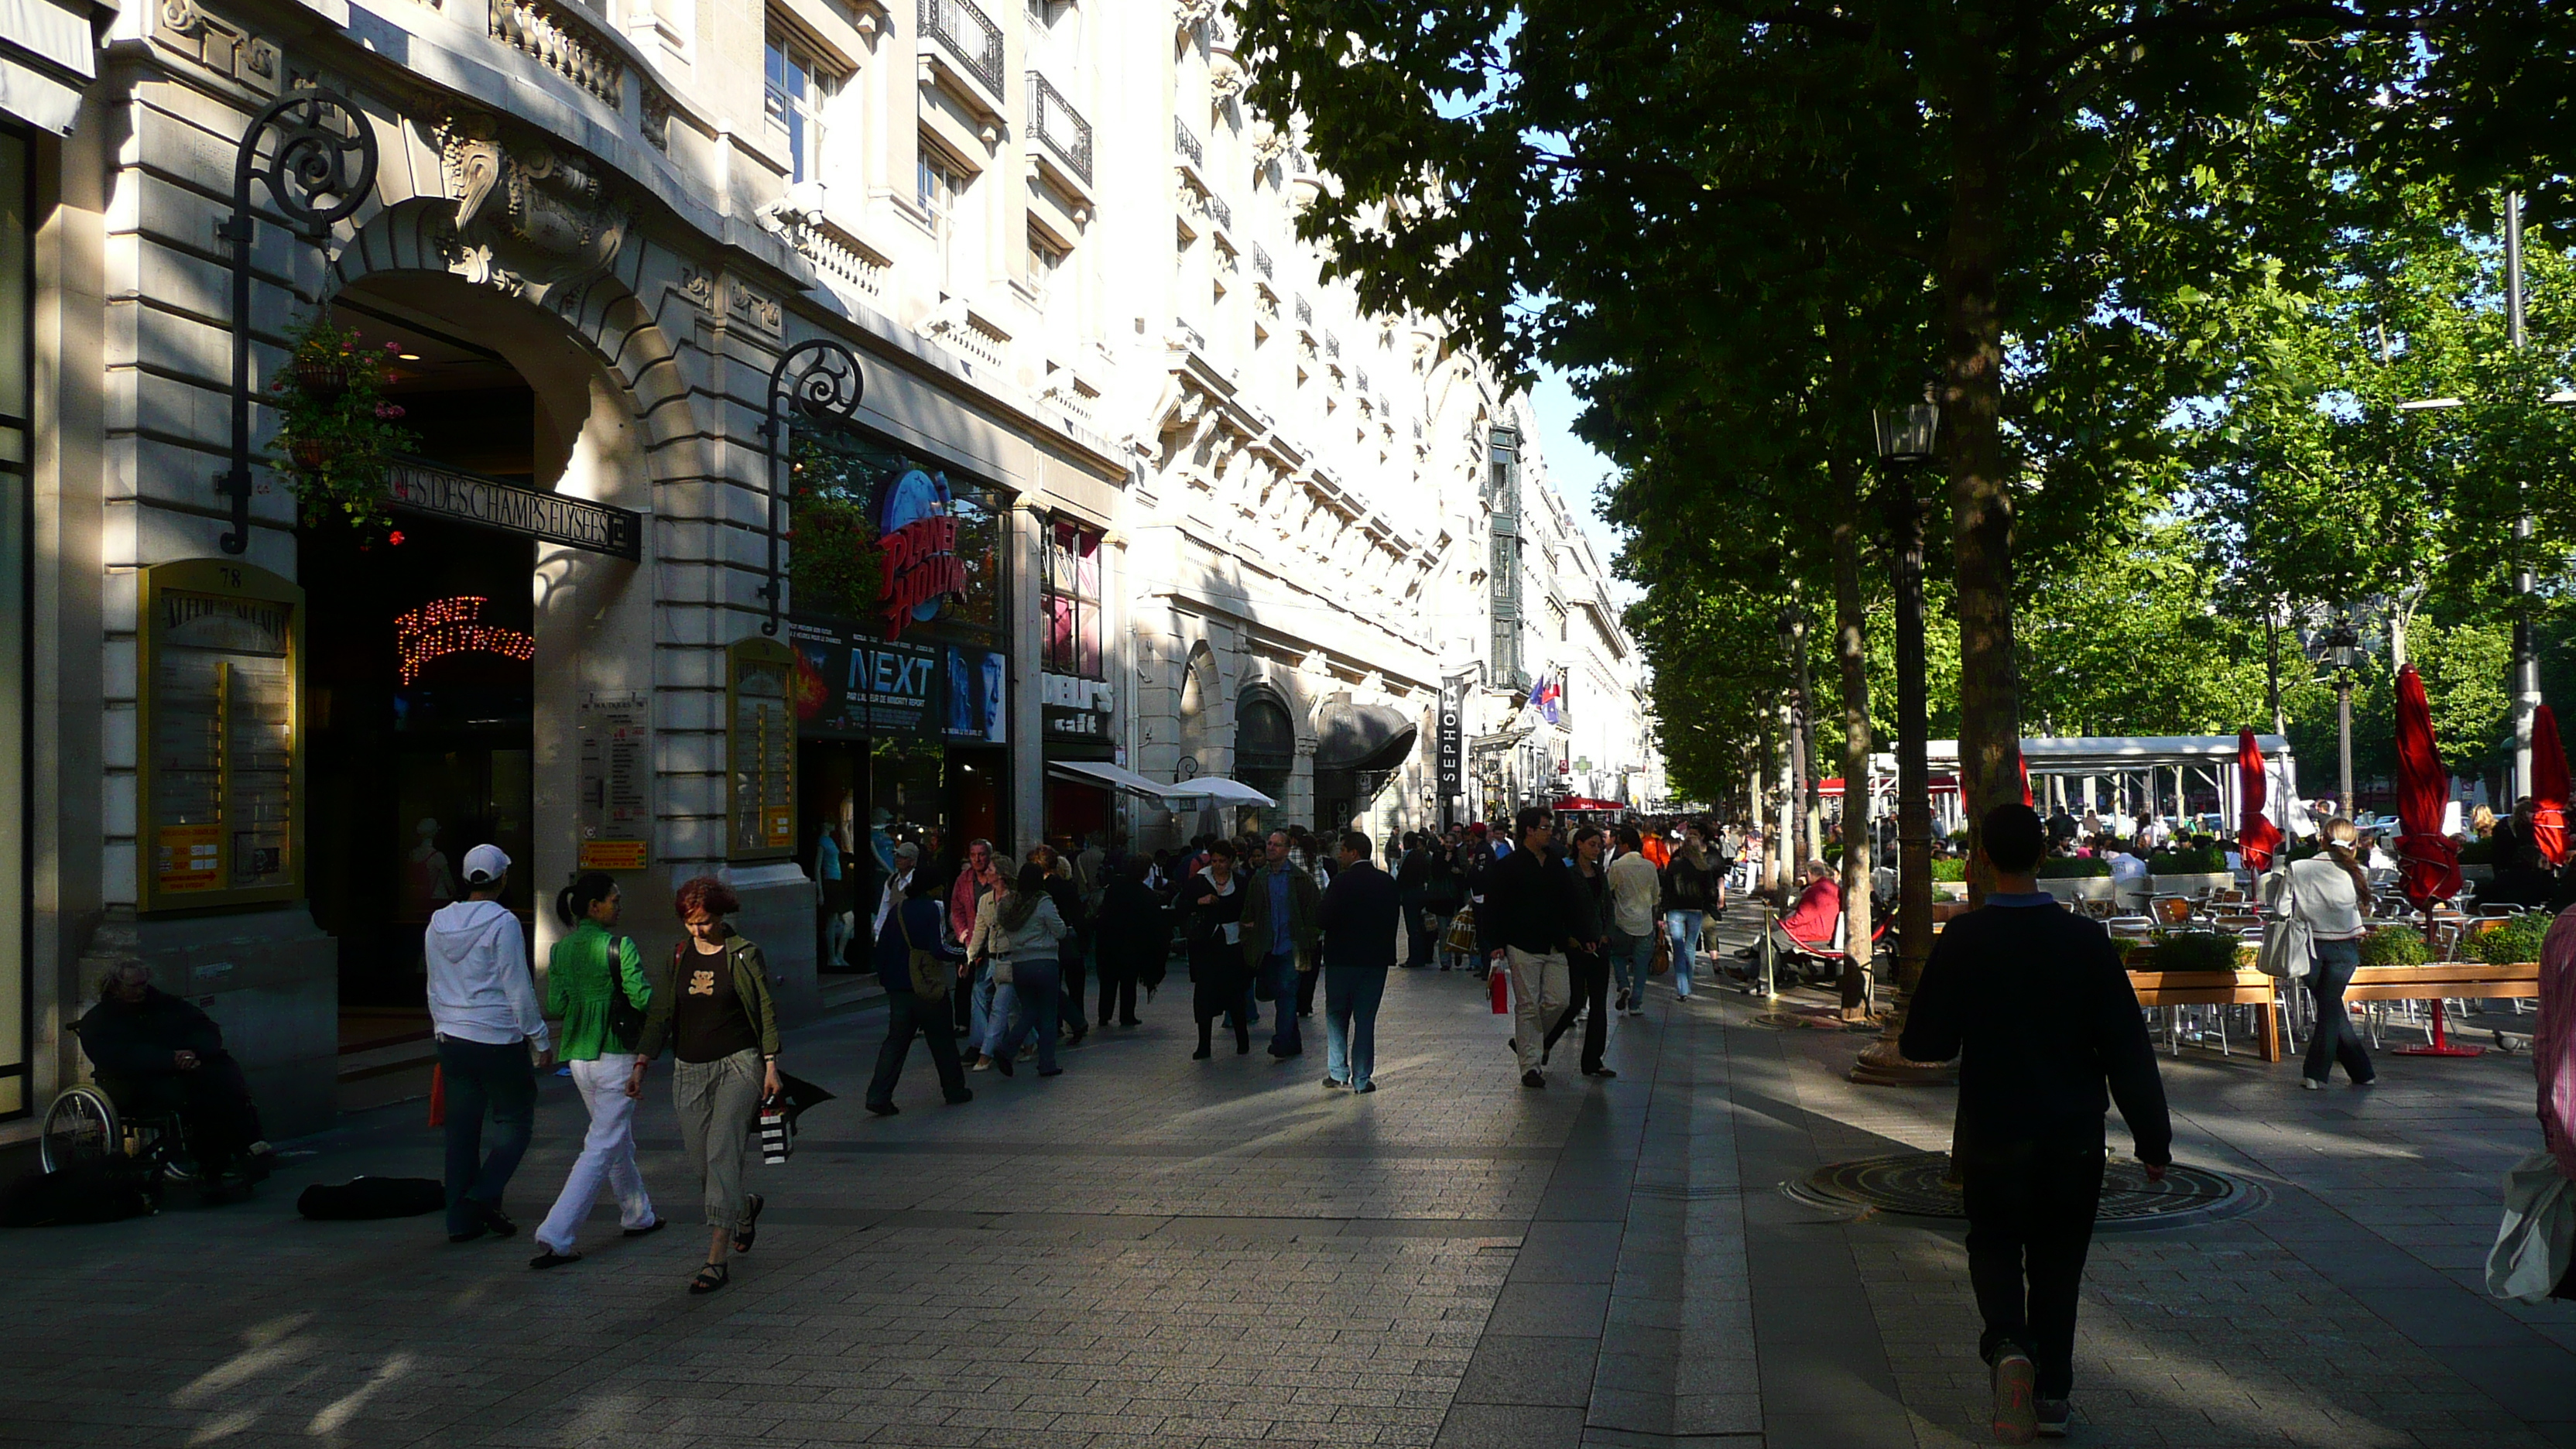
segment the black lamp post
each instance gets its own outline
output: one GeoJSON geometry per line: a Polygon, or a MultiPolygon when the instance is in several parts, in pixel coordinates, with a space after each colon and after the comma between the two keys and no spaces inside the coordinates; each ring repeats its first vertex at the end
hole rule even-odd
{"type": "Polygon", "coordinates": [[[2356,816],[2352,751],[2351,705],[2359,654],[2359,638],[2349,613],[2338,613],[2331,628],[2316,640],[2320,661],[2332,666],[2338,699],[2339,743],[2339,806],[2346,817],[2356,816]]]}
{"type": "Polygon", "coordinates": [[[1913,488],[1916,473],[1938,461],[1939,415],[1934,382],[1927,381],[1921,403],[1873,413],[1879,458],[1890,481],[1886,492],[1895,576],[1896,622],[1899,888],[1899,969],[1896,995],[1883,1036],[1865,1050],[1848,1075],[1855,1082],[1885,1085],[1925,1084],[1949,1079],[1947,1066],[1909,1062],[1898,1048],[1910,993],[1918,983],[1932,940],[1931,821],[1926,733],[1928,728],[1923,581],[1924,513],[1913,488]]]}
{"type": "Polygon", "coordinates": [[[793,488],[779,479],[779,463],[787,448],[789,411],[809,426],[834,427],[851,419],[863,394],[864,380],[856,356],[843,343],[827,338],[804,341],[788,349],[771,373],[762,433],[766,445],[769,490],[763,528],[767,541],[766,581],[758,594],[768,605],[761,633],[774,637],[780,625],[784,593],[780,564],[779,509],[793,488]]]}
{"type": "Polygon", "coordinates": [[[352,101],[333,91],[307,88],[270,103],[253,118],[240,143],[233,180],[234,211],[217,233],[231,244],[231,449],[228,469],[217,477],[218,487],[231,501],[231,528],[218,539],[222,552],[239,555],[248,548],[251,498],[251,292],[255,223],[253,207],[254,182],[264,185],[276,210],[318,247],[327,242],[331,226],[355,213],[371,192],[378,165],[378,149],[371,127],[352,101]],[[273,138],[266,166],[261,165],[261,142],[273,138]]]}

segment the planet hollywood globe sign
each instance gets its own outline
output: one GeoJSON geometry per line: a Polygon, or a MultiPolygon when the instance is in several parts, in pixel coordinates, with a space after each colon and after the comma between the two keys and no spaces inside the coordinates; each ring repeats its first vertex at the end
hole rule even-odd
{"type": "Polygon", "coordinates": [[[914,467],[882,484],[874,506],[883,573],[878,605],[888,640],[898,639],[908,625],[937,619],[951,598],[965,593],[965,567],[957,552],[959,526],[946,476],[914,467]]]}

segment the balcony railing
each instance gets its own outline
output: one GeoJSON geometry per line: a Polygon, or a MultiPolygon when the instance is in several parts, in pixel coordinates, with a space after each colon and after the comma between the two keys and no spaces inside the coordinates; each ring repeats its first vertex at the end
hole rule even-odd
{"type": "Polygon", "coordinates": [[[1086,186],[1092,183],[1093,137],[1092,127],[1039,72],[1033,70],[1028,73],[1031,123],[1039,138],[1086,186]]]}
{"type": "Polygon", "coordinates": [[[1337,336],[1327,331],[1324,338],[1326,355],[1330,358],[1337,359],[1341,356],[1341,348],[1337,336]]]}
{"type": "Polygon", "coordinates": [[[490,34],[577,84],[614,108],[622,104],[625,66],[598,21],[575,6],[560,5],[550,0],[494,0],[487,15],[490,34]]]}
{"type": "Polygon", "coordinates": [[[1373,391],[1366,371],[1362,369],[1356,372],[1356,378],[1358,389],[1362,394],[1367,394],[1373,391]]]}
{"type": "Polygon", "coordinates": [[[1311,324],[1313,320],[1312,308],[1308,300],[1301,295],[1295,300],[1295,315],[1300,324],[1311,324]]]}
{"type": "Polygon", "coordinates": [[[1259,274],[1266,279],[1274,278],[1274,267],[1273,260],[1263,247],[1256,242],[1251,247],[1255,267],[1259,274]]]}
{"type": "Polygon", "coordinates": [[[922,34],[935,36],[994,97],[1001,95],[1003,71],[1003,39],[999,28],[970,0],[919,0],[919,28],[922,34]]]}
{"type": "Polygon", "coordinates": [[[1204,152],[1200,142],[1182,120],[1174,119],[1174,147],[1177,152],[1188,159],[1194,166],[1205,167],[1204,152]]]}
{"type": "Polygon", "coordinates": [[[1207,209],[1219,227],[1229,230],[1233,228],[1233,220],[1229,204],[1221,197],[1211,194],[1207,199],[1207,209]]]}

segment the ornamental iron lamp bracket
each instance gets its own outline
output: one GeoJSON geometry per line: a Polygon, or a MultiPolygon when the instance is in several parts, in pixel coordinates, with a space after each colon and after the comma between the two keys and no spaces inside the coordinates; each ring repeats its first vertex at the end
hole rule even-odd
{"type": "Polygon", "coordinates": [[[812,339],[789,348],[771,374],[762,433],[766,445],[769,489],[763,526],[767,541],[766,581],[758,593],[768,607],[761,633],[772,637],[779,631],[784,594],[781,570],[779,510],[792,490],[779,482],[779,464],[787,449],[789,420],[801,420],[805,426],[835,427],[851,420],[865,389],[857,357],[843,344],[833,339],[812,339]]]}
{"type": "Polygon", "coordinates": [[[350,99],[334,91],[306,88],[271,103],[254,117],[240,142],[233,179],[233,214],[217,231],[231,246],[231,441],[229,469],[217,477],[218,489],[231,500],[231,529],[218,539],[223,553],[246,553],[249,541],[251,482],[250,410],[251,290],[255,230],[254,183],[262,184],[281,217],[319,247],[327,244],[331,227],[354,214],[372,192],[378,166],[378,146],[369,122],[350,99]],[[263,140],[272,140],[265,166],[260,153],[263,140]]]}

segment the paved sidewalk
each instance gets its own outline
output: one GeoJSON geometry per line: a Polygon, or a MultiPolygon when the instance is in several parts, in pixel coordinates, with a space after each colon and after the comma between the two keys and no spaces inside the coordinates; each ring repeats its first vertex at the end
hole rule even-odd
{"type": "MultiPolygon", "coordinates": [[[[448,1246],[435,1220],[309,1225],[290,1212],[302,1185],[367,1172],[435,1176],[438,1150],[410,1104],[358,1119],[238,1208],[173,1210],[135,1224],[0,1234],[0,1317],[12,1330],[0,1442],[144,1445],[785,1445],[1276,1446],[1904,1446],[1982,1443],[1983,1380],[1957,1228],[1819,1211],[1777,1191],[1821,1162],[1945,1144],[1951,1092],[1853,1088],[1840,1075],[1866,1038],[1754,1025],[1761,1003],[1715,991],[1614,1025],[1608,1084],[1573,1075],[1571,1041],[1547,1091],[1518,1087],[1481,983],[1452,973],[1395,972],[1382,1022],[1377,1094],[1323,1091],[1319,1020],[1305,1058],[1192,1061],[1185,981],[1168,985],[1138,1031],[1094,1034],[1053,1081],[974,1074],[977,1102],[947,1109],[918,1050],[889,1120],[858,1110],[881,1019],[864,1013],[790,1035],[786,1064],[844,1095],[812,1117],[795,1162],[753,1172],[772,1205],[731,1289],[700,1299],[682,1292],[703,1240],[691,1227],[628,1243],[602,1206],[578,1266],[528,1273],[529,1239],[448,1246]]],[[[2536,1143],[2528,1057],[2383,1062],[2383,1087],[2303,1094],[2290,1069],[2193,1051],[2166,1069],[2185,1158],[2263,1182],[2274,1202],[2227,1224],[2098,1239],[2087,1280],[2074,1443],[2134,1445],[2576,1445],[2576,1307],[2495,1305],[2477,1289],[2502,1166],[2536,1143]]],[[[580,1123],[568,1083],[551,1081],[509,1207],[530,1226],[562,1178],[580,1123]]],[[[690,1216],[662,1072],[639,1114],[646,1177],[676,1222],[690,1216]]]]}

